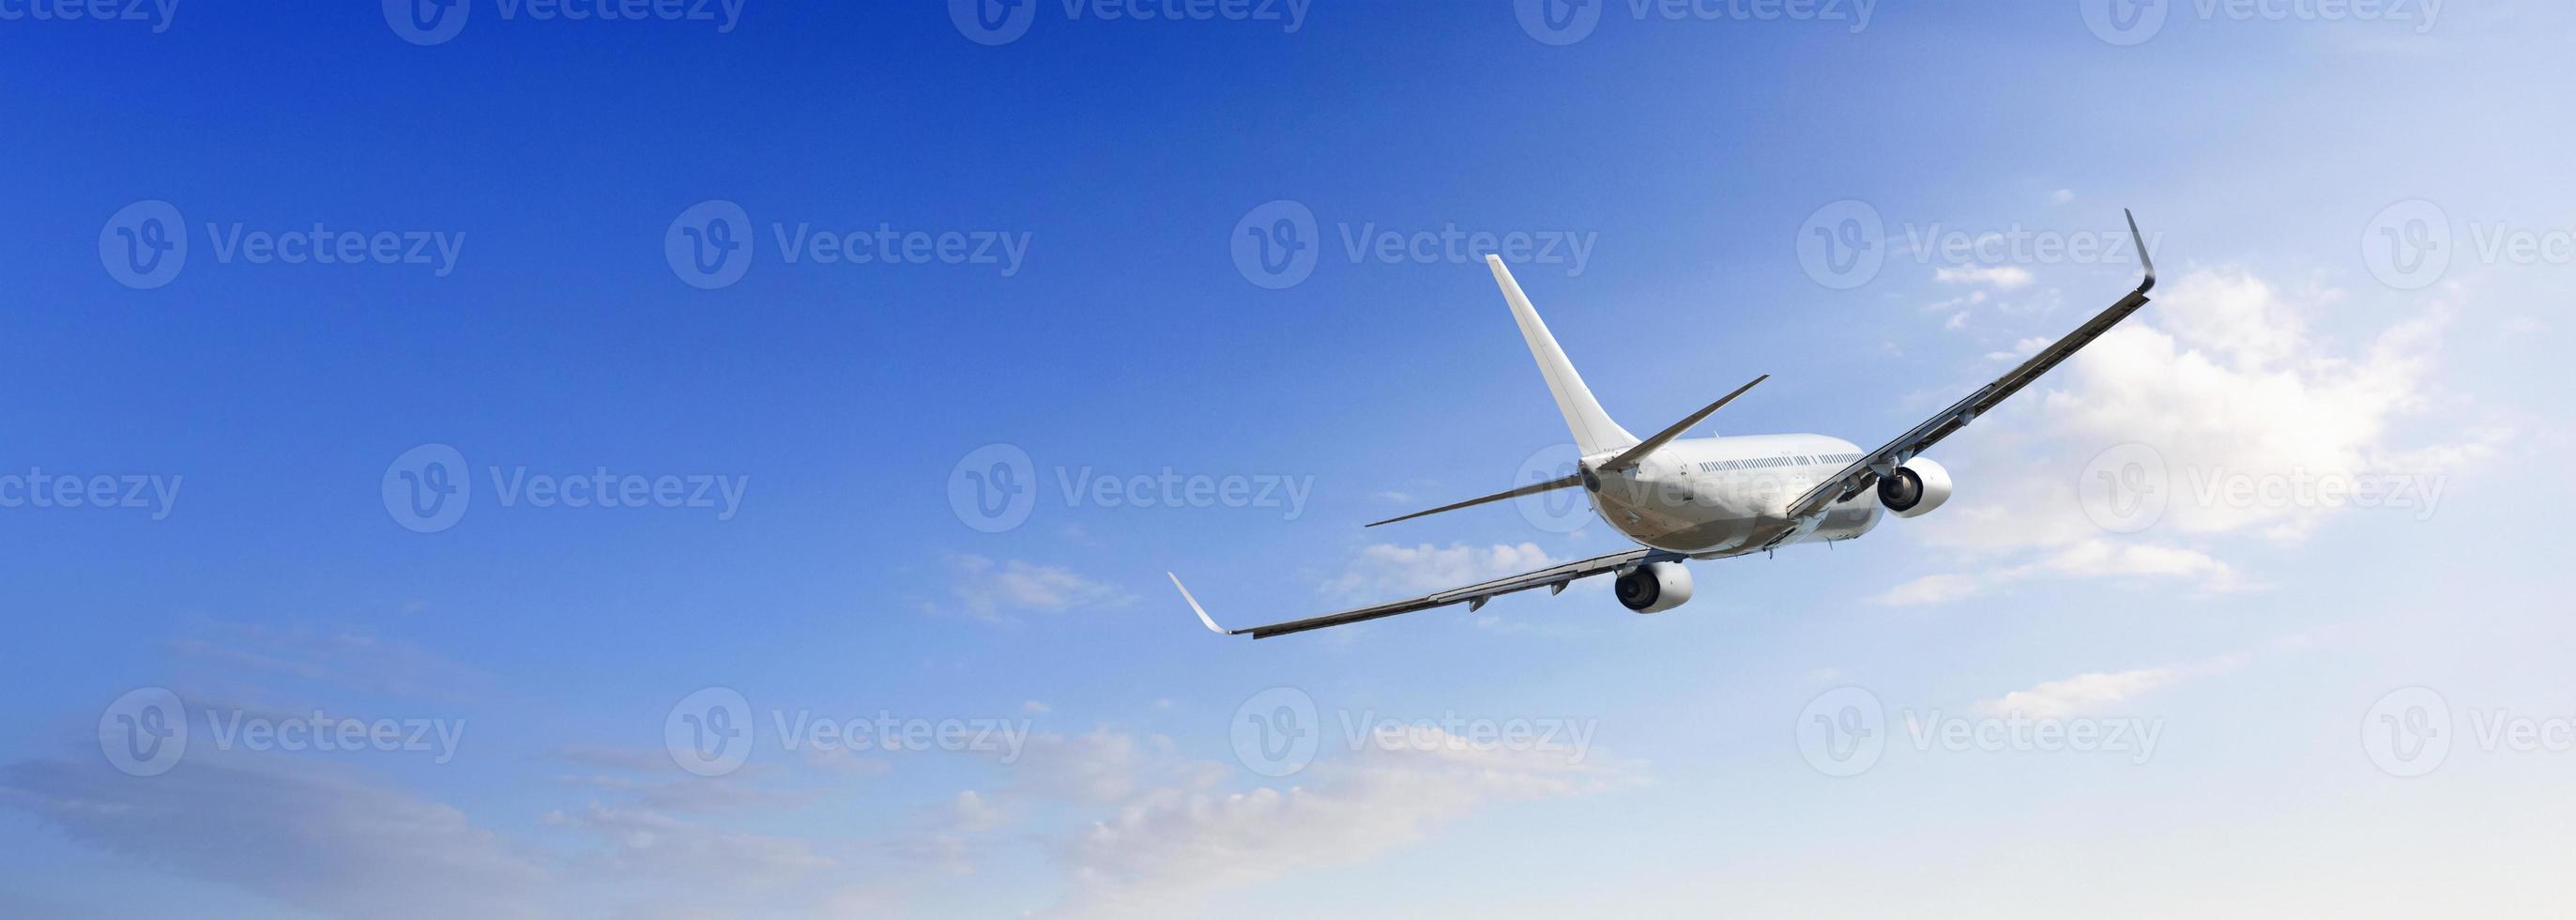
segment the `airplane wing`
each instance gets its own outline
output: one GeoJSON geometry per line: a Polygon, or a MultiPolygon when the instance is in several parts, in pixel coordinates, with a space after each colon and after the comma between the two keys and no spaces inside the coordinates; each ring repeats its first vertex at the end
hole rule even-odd
{"type": "Polygon", "coordinates": [[[1682,560],[1686,556],[1662,550],[1641,548],[1559,565],[1535,571],[1399,601],[1292,621],[1231,630],[1218,626],[1174,574],[1166,573],[1203,623],[1210,631],[1231,635],[1249,634],[1258,639],[1370,620],[1467,602],[1473,611],[1495,596],[1548,586],[1554,594],[1576,579],[1625,570],[1649,562],[1682,560]]]}
{"type": "Polygon", "coordinates": [[[1807,518],[1870,487],[1881,477],[1998,404],[2068,358],[2145,305],[2157,277],[2134,219],[2123,209],[2146,277],[2134,291],[1996,380],[1839,471],[1789,505],[1787,515],[1793,519],[1807,518]]]}

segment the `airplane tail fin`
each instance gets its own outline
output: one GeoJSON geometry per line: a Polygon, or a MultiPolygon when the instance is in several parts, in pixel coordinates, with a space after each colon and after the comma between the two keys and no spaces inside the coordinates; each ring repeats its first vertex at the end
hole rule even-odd
{"type": "Polygon", "coordinates": [[[1591,393],[1499,256],[1488,254],[1487,261],[1523,335],[1582,454],[1588,456],[1637,444],[1640,440],[1611,419],[1591,393]]]}

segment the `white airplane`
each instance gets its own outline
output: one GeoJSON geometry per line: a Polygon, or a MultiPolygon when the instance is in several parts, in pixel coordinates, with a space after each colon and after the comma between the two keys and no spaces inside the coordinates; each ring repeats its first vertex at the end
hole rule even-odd
{"type": "Polygon", "coordinates": [[[2133,218],[2127,218],[2145,278],[2134,291],[2006,374],[1876,449],[1864,452],[1851,442],[1817,433],[1683,438],[1684,433],[1757,383],[1760,377],[1655,435],[1640,439],[1611,419],[1592,395],[1499,256],[1486,258],[1582,455],[1575,474],[1368,525],[1373,526],[1580,485],[1601,521],[1642,546],[1630,550],[1399,601],[1280,623],[1230,630],[1219,626],[1175,575],[1167,574],[1206,627],[1221,634],[1251,634],[1255,640],[1463,603],[1476,610],[1495,596],[1543,587],[1560,594],[1573,580],[1616,572],[1615,593],[1622,606],[1642,614],[1677,608],[1692,596],[1693,581],[1683,563],[1773,551],[1784,545],[1853,539],[1872,531],[1886,511],[1911,519],[1937,509],[1953,494],[1950,473],[1921,453],[2017,392],[2148,303],[2156,274],[2133,218]]]}

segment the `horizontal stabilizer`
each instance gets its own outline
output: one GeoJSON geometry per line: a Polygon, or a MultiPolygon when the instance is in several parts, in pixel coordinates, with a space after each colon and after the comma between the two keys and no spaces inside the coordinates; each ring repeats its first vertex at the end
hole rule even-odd
{"type": "Polygon", "coordinates": [[[1695,413],[1640,443],[1601,465],[1600,470],[1604,472],[1615,472],[1634,466],[1656,450],[1685,433],[1731,401],[1768,378],[1765,373],[1695,413]]]}
{"type": "Polygon", "coordinates": [[[1583,481],[1579,473],[1558,479],[1537,483],[1503,492],[1476,498],[1365,525],[1373,527],[1487,503],[1506,500],[1578,485],[1583,481]]]}

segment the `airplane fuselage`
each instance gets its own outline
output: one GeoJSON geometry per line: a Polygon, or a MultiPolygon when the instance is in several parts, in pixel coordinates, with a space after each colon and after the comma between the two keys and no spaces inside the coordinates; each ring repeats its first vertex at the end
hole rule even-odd
{"type": "Polygon", "coordinates": [[[1754,552],[1769,546],[1857,538],[1880,522],[1884,510],[1869,491],[1832,506],[1810,530],[1786,514],[1788,504],[1862,456],[1862,448],[1842,439],[1812,434],[1774,434],[1674,440],[1633,468],[1589,477],[1586,486],[1595,512],[1614,529],[1643,545],[1704,558],[1716,558],[1754,552]]]}

